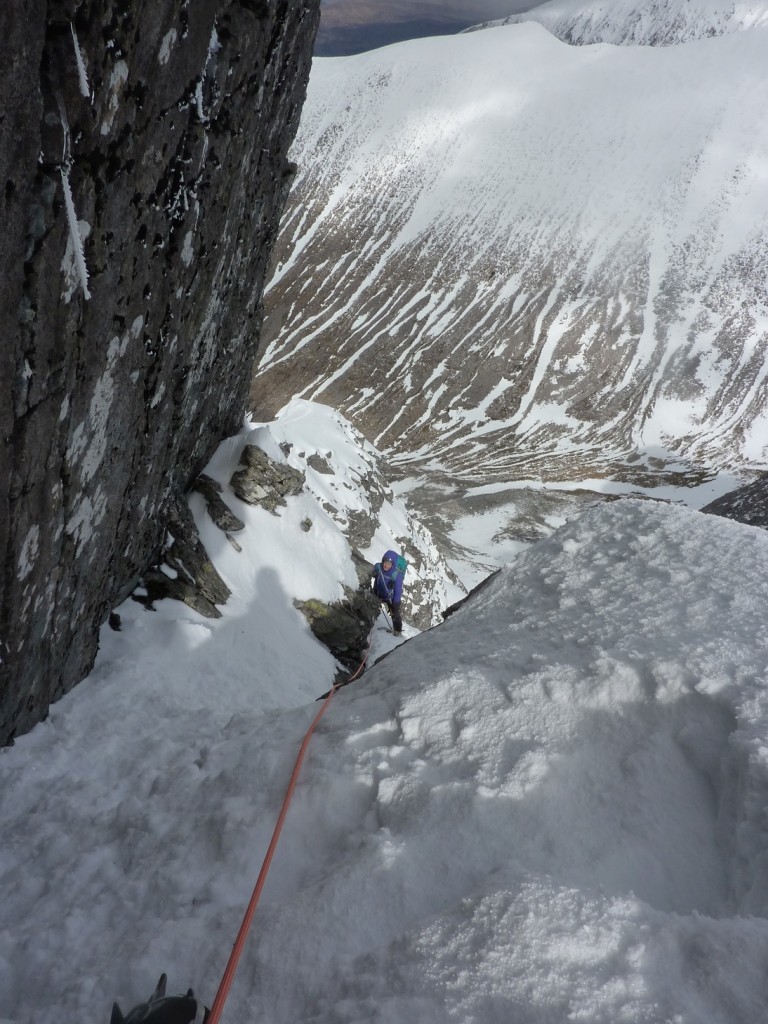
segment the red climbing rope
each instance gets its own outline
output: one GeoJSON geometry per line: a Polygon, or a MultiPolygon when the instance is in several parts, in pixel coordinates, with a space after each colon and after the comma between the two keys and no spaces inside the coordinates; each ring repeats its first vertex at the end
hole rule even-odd
{"type": "Polygon", "coordinates": [[[335,685],[328,693],[304,736],[285,795],[283,802],[257,881],[247,908],[209,1015],[207,1024],[218,1024],[227,997],[232,984],[237,967],[253,917],[259,901],[280,836],[290,803],[295,790],[301,768],[312,734],[340,686],[353,682],[362,674],[369,654],[373,635],[371,631],[364,657],[355,673],[343,684],[335,685]]]}

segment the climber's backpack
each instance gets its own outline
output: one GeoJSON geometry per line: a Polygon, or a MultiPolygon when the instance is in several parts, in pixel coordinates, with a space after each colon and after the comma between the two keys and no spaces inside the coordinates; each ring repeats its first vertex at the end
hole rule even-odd
{"type": "Polygon", "coordinates": [[[404,577],[408,566],[406,559],[400,554],[397,559],[396,566],[397,571],[404,577]]]}

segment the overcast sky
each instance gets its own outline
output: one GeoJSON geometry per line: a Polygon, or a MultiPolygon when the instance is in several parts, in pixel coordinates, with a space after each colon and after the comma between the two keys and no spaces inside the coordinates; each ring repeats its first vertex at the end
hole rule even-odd
{"type": "Polygon", "coordinates": [[[322,0],[323,14],[315,52],[322,57],[355,53],[405,39],[456,32],[475,24],[540,6],[542,0],[387,0],[322,0]]]}
{"type": "Polygon", "coordinates": [[[401,10],[410,9],[415,17],[421,16],[425,11],[432,13],[436,10],[440,10],[452,16],[489,18],[498,17],[540,5],[543,0],[388,0],[376,0],[368,5],[367,0],[321,0],[321,7],[340,6],[350,7],[375,6],[380,10],[383,18],[401,10]]]}

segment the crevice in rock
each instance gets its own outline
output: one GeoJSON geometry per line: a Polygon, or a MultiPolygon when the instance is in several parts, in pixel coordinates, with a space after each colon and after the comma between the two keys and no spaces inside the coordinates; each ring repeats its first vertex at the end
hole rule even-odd
{"type": "Polygon", "coordinates": [[[166,598],[173,598],[179,600],[208,618],[219,618],[222,614],[216,606],[225,603],[232,594],[213,565],[201,540],[190,510],[184,498],[174,497],[169,504],[167,511],[167,529],[171,541],[163,553],[161,559],[145,573],[140,585],[146,590],[146,596],[136,592],[131,597],[152,611],[156,601],[166,598]],[[169,575],[168,568],[175,576],[169,575]]]}

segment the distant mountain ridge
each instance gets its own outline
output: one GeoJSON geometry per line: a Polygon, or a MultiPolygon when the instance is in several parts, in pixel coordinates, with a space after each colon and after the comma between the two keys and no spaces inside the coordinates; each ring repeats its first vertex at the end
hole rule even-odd
{"type": "Polygon", "coordinates": [[[552,0],[538,8],[476,27],[480,28],[534,20],[542,24],[557,37],[568,43],[582,45],[598,43],[665,46],[768,25],[768,11],[761,0],[625,0],[552,0]]]}
{"type": "Polygon", "coordinates": [[[266,347],[251,390],[254,407],[270,412],[294,394],[336,406],[396,461],[486,482],[532,477],[577,480],[589,475],[610,475],[641,483],[698,466],[763,467],[767,461],[768,407],[768,196],[764,175],[768,133],[761,97],[768,95],[768,30],[763,27],[666,47],[567,47],[540,26],[528,22],[460,36],[416,41],[346,60],[315,61],[300,131],[291,154],[300,166],[277,246],[277,262],[267,297],[266,347]]]}

